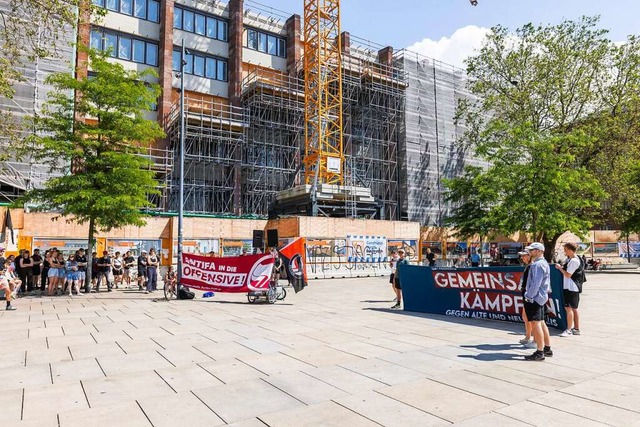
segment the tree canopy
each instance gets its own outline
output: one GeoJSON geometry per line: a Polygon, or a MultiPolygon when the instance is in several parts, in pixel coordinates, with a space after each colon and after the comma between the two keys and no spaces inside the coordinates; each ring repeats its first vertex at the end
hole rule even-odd
{"type": "Polygon", "coordinates": [[[470,203],[482,195],[483,217],[494,231],[508,234],[518,231],[529,232],[548,247],[547,258],[551,255],[558,237],[567,230],[582,235],[596,222],[611,214],[613,194],[621,191],[622,160],[638,146],[638,91],[640,87],[640,46],[636,37],[630,37],[625,44],[615,44],[608,39],[606,30],[598,28],[599,18],[584,17],[575,21],[566,20],[556,25],[526,25],[512,32],[501,26],[494,27],[477,55],[467,60],[471,98],[460,102],[456,120],[467,128],[459,143],[472,148],[477,156],[491,165],[484,169],[471,169],[462,177],[448,181],[448,199],[457,205],[448,223],[457,228],[469,225],[469,217],[464,215],[470,203]]]}

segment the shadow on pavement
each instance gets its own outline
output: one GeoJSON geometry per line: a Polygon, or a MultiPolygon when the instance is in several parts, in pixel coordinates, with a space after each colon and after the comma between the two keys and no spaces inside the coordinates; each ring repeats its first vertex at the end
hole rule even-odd
{"type": "Polygon", "coordinates": [[[504,360],[524,360],[522,355],[509,353],[498,352],[494,353],[481,353],[474,355],[458,355],[458,358],[478,360],[476,361],[490,362],[504,360]]]}

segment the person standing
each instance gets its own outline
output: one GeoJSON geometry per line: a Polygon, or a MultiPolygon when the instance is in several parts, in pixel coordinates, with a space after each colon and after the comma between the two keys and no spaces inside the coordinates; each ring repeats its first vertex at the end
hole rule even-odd
{"type": "Polygon", "coordinates": [[[480,265],[481,258],[477,251],[478,250],[474,250],[471,255],[471,266],[474,267],[479,267],[480,265]]]}
{"type": "Polygon", "coordinates": [[[566,337],[574,335],[580,335],[580,321],[578,309],[580,300],[580,294],[584,278],[584,265],[576,254],[577,246],[572,243],[567,243],[563,245],[564,252],[567,257],[564,265],[556,264],[556,269],[558,269],[563,276],[563,287],[564,305],[566,310],[567,320],[567,329],[558,336],[562,337],[566,337]]]}
{"type": "Polygon", "coordinates": [[[408,264],[408,262],[405,257],[405,253],[403,249],[399,249],[397,252],[399,257],[396,265],[396,269],[394,279],[394,283],[395,285],[394,290],[396,294],[397,301],[395,305],[390,308],[396,309],[401,307],[402,300],[402,296],[400,278],[401,266],[408,264]]]}
{"type": "MultiPolygon", "coordinates": [[[[527,348],[532,348],[536,346],[535,342],[532,338],[532,324],[528,319],[524,305],[522,306],[521,314],[525,328],[525,337],[519,341],[522,344],[527,348]]],[[[523,302],[524,300],[527,287],[527,283],[531,259],[530,253],[526,250],[519,252],[520,259],[525,266],[520,285],[522,294],[523,302]]]]}
{"type": "Polygon", "coordinates": [[[542,324],[544,320],[544,307],[549,299],[548,295],[550,288],[550,270],[549,265],[544,258],[544,245],[536,242],[525,248],[531,255],[532,261],[529,270],[527,280],[527,286],[524,305],[527,318],[532,324],[532,330],[535,340],[537,348],[533,355],[525,356],[525,360],[536,361],[541,361],[545,360],[545,353],[551,353],[550,345],[545,346],[544,333],[542,324]]]}
{"type": "Polygon", "coordinates": [[[87,258],[86,258],[84,249],[81,248],[76,252],[75,259],[77,261],[78,269],[78,285],[79,289],[84,289],[86,280],[87,262],[87,258]]]}
{"type": "Polygon", "coordinates": [[[67,261],[65,265],[66,273],[66,277],[68,284],[68,289],[69,297],[73,297],[73,292],[74,286],[78,296],[82,295],[78,286],[79,275],[78,274],[78,263],[75,258],[75,254],[70,254],[67,261]]]}
{"type": "MultiPolygon", "coordinates": [[[[145,282],[147,277],[147,273],[148,259],[146,251],[142,249],[141,254],[138,258],[137,262],[138,274],[138,282],[139,290],[143,290],[143,285],[145,282]]],[[[146,290],[145,293],[149,293],[146,290]]]]}
{"type": "Polygon", "coordinates": [[[428,261],[428,266],[432,267],[435,266],[435,254],[432,252],[430,248],[427,248],[427,252],[426,257],[428,261]]]}
{"type": "Polygon", "coordinates": [[[32,270],[32,287],[35,291],[39,290],[42,271],[43,262],[43,258],[40,254],[40,249],[35,249],[33,254],[31,258],[33,263],[32,270]]]}
{"type": "Polygon", "coordinates": [[[395,303],[397,300],[397,294],[395,286],[395,275],[397,264],[399,257],[397,252],[393,252],[391,259],[389,265],[390,263],[391,272],[389,282],[392,286],[393,291],[396,296],[393,300],[395,303]]]}
{"type": "Polygon", "coordinates": [[[5,249],[4,247],[0,247],[0,269],[3,269],[6,261],[5,254],[5,249]]]}
{"type": "Polygon", "coordinates": [[[112,265],[112,261],[109,255],[108,251],[105,250],[102,257],[100,257],[97,264],[98,270],[98,275],[96,279],[96,292],[99,292],[99,288],[103,277],[104,277],[107,285],[108,292],[112,292],[112,284],[109,279],[109,273],[112,265]]]}
{"type": "Polygon", "coordinates": [[[120,252],[116,252],[114,257],[112,261],[113,267],[113,271],[114,281],[116,289],[118,289],[120,284],[122,284],[122,279],[124,271],[123,270],[123,260],[121,256],[120,252]]]}
{"type": "Polygon", "coordinates": [[[41,273],[41,281],[40,286],[41,294],[45,294],[47,289],[47,285],[48,275],[50,267],[50,250],[45,250],[43,260],[42,266],[43,265],[41,273]]]}
{"type": "Polygon", "coordinates": [[[157,270],[159,263],[159,261],[154,248],[151,248],[149,252],[148,258],[147,273],[147,293],[152,292],[157,290],[157,270]]]}
{"type": "Polygon", "coordinates": [[[28,250],[23,250],[21,256],[18,260],[19,268],[19,276],[22,284],[20,292],[24,294],[26,292],[31,292],[33,289],[33,285],[32,281],[33,275],[33,261],[28,250]]]}
{"type": "Polygon", "coordinates": [[[127,251],[123,259],[123,279],[126,283],[128,289],[131,284],[131,269],[135,267],[135,258],[132,256],[130,251],[127,251]]]}

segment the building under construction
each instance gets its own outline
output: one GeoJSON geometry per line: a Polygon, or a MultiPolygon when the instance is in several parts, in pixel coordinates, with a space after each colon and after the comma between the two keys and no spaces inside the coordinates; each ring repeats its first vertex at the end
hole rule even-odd
{"type": "MultiPolygon", "coordinates": [[[[78,40],[100,50],[115,47],[114,60],[131,69],[154,68],[163,94],[150,118],[162,122],[167,138],[149,151],[156,164],[164,195],[155,201],[160,211],[178,211],[179,172],[176,166],[180,139],[179,88],[182,77],[185,85],[185,130],[184,207],[187,212],[234,216],[263,216],[283,214],[309,214],[308,207],[277,199],[282,192],[304,184],[305,104],[301,18],[253,1],[232,0],[228,3],[188,0],[169,2],[146,0],[144,9],[124,10],[125,4],[94,0],[94,4],[108,10],[103,19],[79,23],[78,40]],[[183,41],[187,49],[185,73],[179,76],[179,46],[183,41]],[[144,55],[135,56],[138,48],[144,55]]],[[[344,32],[342,36],[342,117],[344,162],[342,166],[343,186],[347,188],[367,188],[370,192],[351,191],[331,200],[329,215],[418,221],[426,225],[440,225],[447,210],[443,195],[442,178],[455,177],[469,160],[467,154],[454,144],[461,131],[453,121],[457,100],[466,96],[464,72],[410,52],[368,42],[344,32]]]]}

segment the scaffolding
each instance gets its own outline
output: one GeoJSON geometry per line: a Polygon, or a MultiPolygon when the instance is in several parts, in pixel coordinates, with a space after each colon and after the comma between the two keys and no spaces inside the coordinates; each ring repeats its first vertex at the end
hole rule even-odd
{"type": "Polygon", "coordinates": [[[404,126],[400,148],[401,153],[400,186],[404,198],[402,202],[402,219],[419,222],[424,225],[435,226],[443,226],[443,220],[449,213],[452,207],[445,201],[443,180],[460,176],[468,163],[480,164],[469,151],[456,142],[466,129],[454,122],[457,105],[460,99],[471,97],[466,85],[466,74],[463,70],[407,50],[398,53],[398,60],[404,63],[403,67],[408,77],[404,126]]]}

